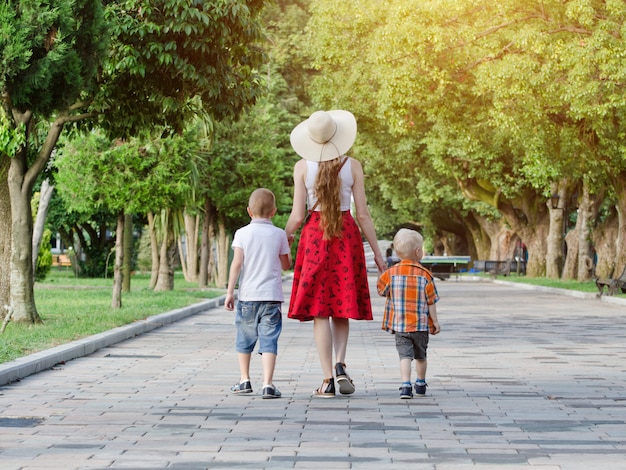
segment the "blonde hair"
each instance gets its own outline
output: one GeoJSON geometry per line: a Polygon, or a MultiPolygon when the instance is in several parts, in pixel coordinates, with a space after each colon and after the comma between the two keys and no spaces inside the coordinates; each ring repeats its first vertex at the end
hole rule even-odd
{"type": "Polygon", "coordinates": [[[341,237],[343,224],[340,202],[341,179],[339,173],[343,162],[342,158],[336,158],[332,160],[320,162],[314,186],[314,193],[317,198],[320,211],[320,226],[324,233],[323,238],[326,240],[336,237],[341,237]]]}
{"type": "Polygon", "coordinates": [[[393,240],[393,246],[398,256],[402,259],[411,259],[416,250],[423,247],[423,238],[420,233],[414,230],[403,228],[397,232],[393,240]]]}
{"type": "Polygon", "coordinates": [[[276,208],[275,195],[269,189],[263,188],[259,188],[252,192],[249,199],[248,206],[255,217],[264,218],[270,218],[274,209],[276,208]]]}

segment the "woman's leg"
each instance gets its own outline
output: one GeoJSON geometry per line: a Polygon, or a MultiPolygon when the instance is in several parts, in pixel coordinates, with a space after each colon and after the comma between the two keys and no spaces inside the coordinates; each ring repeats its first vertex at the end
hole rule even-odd
{"type": "Polygon", "coordinates": [[[335,353],[336,363],[345,363],[346,352],[349,335],[349,320],[345,318],[332,318],[332,337],[335,353]]]}
{"type": "Polygon", "coordinates": [[[314,320],[314,336],[322,370],[325,379],[332,378],[333,374],[332,356],[333,350],[333,340],[331,327],[329,318],[315,317],[314,320]]]}

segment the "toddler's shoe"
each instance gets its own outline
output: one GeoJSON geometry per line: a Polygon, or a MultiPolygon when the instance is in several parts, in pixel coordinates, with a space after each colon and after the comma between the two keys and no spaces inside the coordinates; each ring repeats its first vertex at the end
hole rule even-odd
{"type": "Polygon", "coordinates": [[[269,399],[280,398],[281,396],[281,392],[273,385],[270,385],[263,387],[262,394],[262,398],[265,399],[269,399]]]}
{"type": "Polygon", "coordinates": [[[400,388],[401,393],[400,396],[401,399],[409,399],[413,398],[412,388],[410,384],[403,384],[400,388]]]}
{"type": "Polygon", "coordinates": [[[420,384],[415,383],[415,387],[414,385],[416,395],[420,397],[424,397],[426,393],[426,390],[427,384],[420,385],[420,384]]]}
{"type": "Polygon", "coordinates": [[[231,392],[237,394],[252,393],[251,381],[244,381],[231,387],[231,392]]]}

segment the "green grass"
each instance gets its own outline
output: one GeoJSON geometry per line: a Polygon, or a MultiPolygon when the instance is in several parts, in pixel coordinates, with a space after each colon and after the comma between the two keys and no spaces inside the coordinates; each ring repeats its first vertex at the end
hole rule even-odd
{"type": "Polygon", "coordinates": [[[46,280],[35,285],[35,294],[37,309],[44,324],[28,325],[11,322],[0,337],[0,364],[29,354],[79,339],[158,314],[183,307],[222,295],[226,291],[219,289],[198,289],[196,284],[187,283],[179,273],[175,279],[174,290],[170,292],[154,292],[149,289],[149,275],[134,275],[131,281],[131,292],[122,294],[122,309],[111,309],[112,289],[113,279],[78,279],[68,270],[53,270],[46,280]]]}
{"type": "MultiPolygon", "coordinates": [[[[497,276],[496,279],[504,281],[514,282],[547,287],[579,291],[589,293],[598,293],[598,290],[594,281],[593,280],[581,282],[574,280],[565,280],[523,276],[515,274],[512,274],[508,276],[497,276]]],[[[620,293],[614,297],[626,298],[626,294],[620,293]]],[[[492,277],[487,274],[481,274],[479,275],[489,279],[492,277]]]]}
{"type": "Polygon", "coordinates": [[[528,277],[513,274],[505,277],[503,276],[498,276],[497,279],[513,282],[556,288],[586,292],[592,292],[597,293],[598,291],[594,281],[586,281],[582,282],[573,280],[566,280],[528,277]]]}

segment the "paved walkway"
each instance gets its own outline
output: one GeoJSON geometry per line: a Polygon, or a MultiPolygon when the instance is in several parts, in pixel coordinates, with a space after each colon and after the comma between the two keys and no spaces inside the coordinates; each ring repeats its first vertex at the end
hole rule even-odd
{"type": "MultiPolygon", "coordinates": [[[[311,391],[320,384],[321,376],[310,325],[285,319],[275,380],[284,397],[275,401],[260,399],[261,373],[259,356],[252,358],[254,394],[235,397],[228,388],[239,379],[234,346],[233,314],[218,306],[0,388],[0,469],[176,469],[263,468],[368,469],[409,468],[413,470],[480,469],[605,470],[626,468],[626,306],[484,282],[439,282],[442,334],[431,339],[427,398],[399,400],[398,362],[392,336],[379,329],[383,300],[374,295],[375,322],[353,322],[347,364],[358,388],[354,396],[331,399],[311,398],[311,391]]],[[[290,282],[284,284],[288,296],[290,282]]]]}

